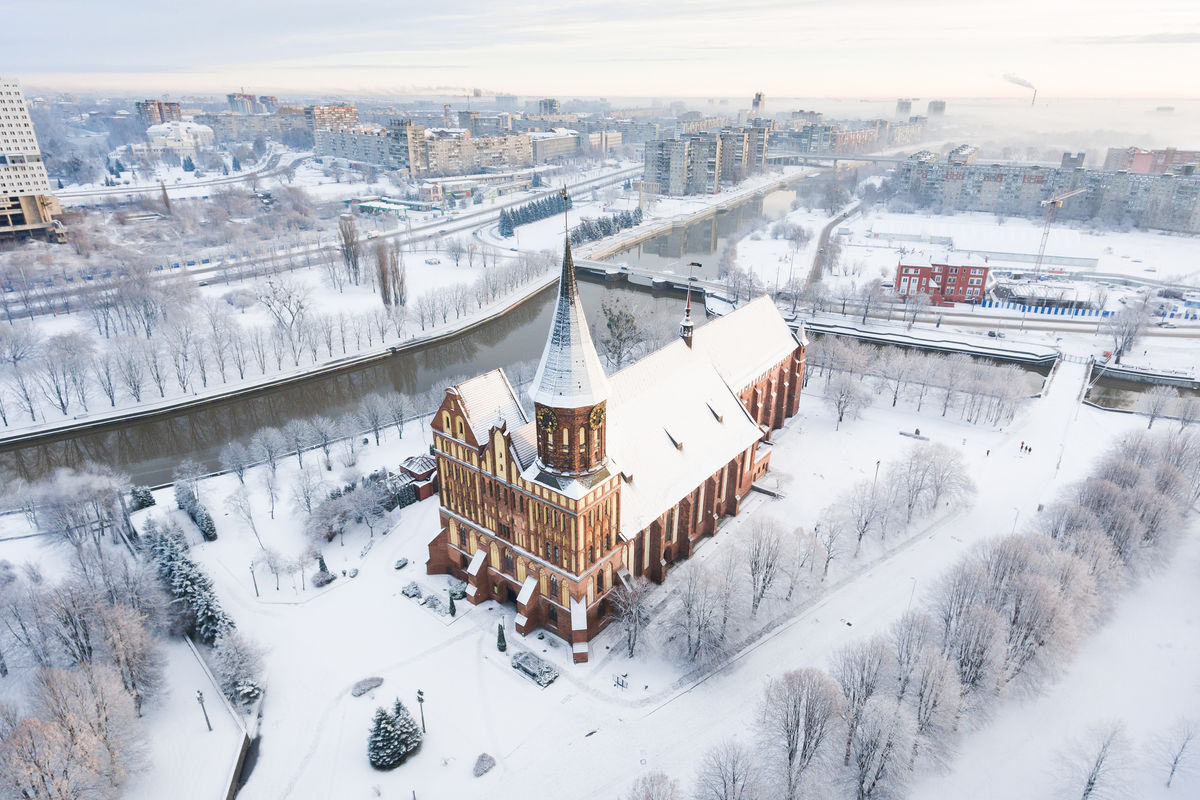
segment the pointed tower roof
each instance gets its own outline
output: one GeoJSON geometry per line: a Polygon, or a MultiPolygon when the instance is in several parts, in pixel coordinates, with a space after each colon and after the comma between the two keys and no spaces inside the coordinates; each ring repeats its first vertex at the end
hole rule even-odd
{"type": "Polygon", "coordinates": [[[692,342],[694,331],[694,325],[691,316],[691,282],[688,283],[687,300],[685,307],[684,315],[680,325],[680,336],[685,342],[690,349],[692,342]]]}
{"type": "Polygon", "coordinates": [[[554,408],[580,408],[596,404],[608,398],[610,386],[591,338],[578,292],[569,238],[565,243],[558,297],[548,339],[531,386],[530,395],[534,402],[554,408]]]}

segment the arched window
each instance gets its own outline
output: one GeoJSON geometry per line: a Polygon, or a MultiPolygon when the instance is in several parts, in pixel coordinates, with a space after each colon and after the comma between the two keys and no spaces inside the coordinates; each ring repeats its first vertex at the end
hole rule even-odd
{"type": "Polygon", "coordinates": [[[453,430],[451,423],[450,413],[447,411],[442,411],[442,429],[447,435],[452,434],[453,430]]]}
{"type": "Polygon", "coordinates": [[[511,549],[506,548],[504,552],[504,571],[510,574],[513,574],[515,569],[513,554],[511,549]]]}
{"type": "Polygon", "coordinates": [[[559,585],[559,581],[557,577],[551,576],[549,580],[550,591],[549,593],[551,597],[557,598],[560,592],[559,585]]]}
{"type": "Polygon", "coordinates": [[[463,418],[460,416],[456,416],[456,434],[458,439],[465,440],[465,427],[463,418]]]}
{"type": "Polygon", "coordinates": [[[604,575],[602,571],[598,571],[596,577],[596,593],[597,595],[601,594],[604,590],[604,575]]]}
{"type": "Polygon", "coordinates": [[[588,458],[588,450],[586,433],[586,429],[584,426],[580,426],[578,433],[578,446],[580,451],[584,458],[588,458]]]}

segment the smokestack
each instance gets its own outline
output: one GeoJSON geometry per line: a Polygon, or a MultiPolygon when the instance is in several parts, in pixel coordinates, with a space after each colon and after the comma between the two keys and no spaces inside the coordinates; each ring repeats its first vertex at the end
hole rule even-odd
{"type": "Polygon", "coordinates": [[[1033,94],[1031,103],[1031,107],[1032,106],[1036,105],[1037,91],[1035,87],[1033,94]]]}

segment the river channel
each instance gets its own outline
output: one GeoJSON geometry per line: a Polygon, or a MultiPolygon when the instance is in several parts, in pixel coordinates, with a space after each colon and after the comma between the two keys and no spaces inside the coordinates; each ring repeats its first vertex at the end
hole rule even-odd
{"type": "Polygon", "coordinates": [[[692,273],[704,279],[717,279],[722,258],[729,247],[767,221],[778,219],[789,212],[797,195],[796,190],[778,189],[763,195],[756,195],[736,206],[647,240],[632,248],[615,254],[607,260],[658,271],[671,271],[677,274],[692,273]],[[700,263],[702,268],[696,269],[686,266],[692,262],[700,263]]]}
{"type": "MultiPolygon", "coordinates": [[[[246,442],[257,429],[319,414],[333,417],[354,410],[361,397],[369,393],[396,390],[412,398],[427,397],[460,380],[500,367],[530,373],[546,342],[557,285],[542,291],[508,313],[449,339],[408,349],[384,358],[281,386],[271,387],[142,420],[118,421],[83,432],[66,431],[23,446],[0,444],[0,475],[8,473],[34,480],[60,466],[75,466],[88,461],[107,464],[124,473],[136,484],[155,485],[170,481],[177,463],[190,457],[212,470],[219,469],[218,451],[231,439],[246,442]]],[[[649,317],[659,326],[682,315],[682,296],[672,293],[653,293],[580,280],[580,293],[593,328],[602,317],[601,303],[621,301],[635,304],[644,322],[649,317]]],[[[414,407],[414,413],[433,410],[414,407]]]]}

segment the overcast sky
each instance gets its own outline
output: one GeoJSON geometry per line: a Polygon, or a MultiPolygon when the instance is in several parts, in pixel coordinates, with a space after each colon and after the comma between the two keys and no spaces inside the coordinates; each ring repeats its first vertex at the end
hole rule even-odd
{"type": "Polygon", "coordinates": [[[471,88],[522,95],[740,97],[756,91],[787,97],[886,96],[1004,97],[1027,93],[1003,78],[1014,73],[1053,96],[1186,98],[1200,96],[1200,0],[953,0],[737,0],[678,2],[655,0],[441,0],[313,0],[168,3],[161,0],[4,0],[0,26],[0,74],[17,77],[30,88],[186,93],[231,91],[241,86],[258,93],[395,94],[440,87],[471,88]]]}

